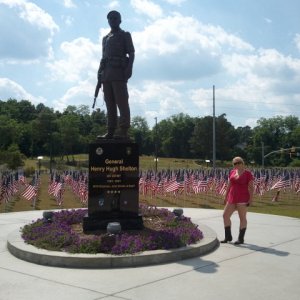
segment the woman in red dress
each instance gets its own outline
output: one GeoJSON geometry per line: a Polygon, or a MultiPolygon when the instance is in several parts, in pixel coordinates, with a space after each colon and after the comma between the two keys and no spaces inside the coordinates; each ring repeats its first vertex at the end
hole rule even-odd
{"type": "Polygon", "coordinates": [[[229,180],[224,202],[226,203],[224,210],[223,216],[225,231],[225,239],[220,243],[226,243],[232,241],[231,228],[231,221],[230,219],[234,211],[237,210],[239,215],[240,223],[240,228],[238,240],[235,243],[236,245],[244,243],[244,238],[247,226],[247,220],[246,216],[247,212],[247,207],[251,204],[253,197],[253,193],[254,189],[253,180],[254,178],[252,174],[249,170],[245,169],[245,165],[243,159],[240,157],[233,158],[233,163],[234,169],[230,171],[229,180]]]}

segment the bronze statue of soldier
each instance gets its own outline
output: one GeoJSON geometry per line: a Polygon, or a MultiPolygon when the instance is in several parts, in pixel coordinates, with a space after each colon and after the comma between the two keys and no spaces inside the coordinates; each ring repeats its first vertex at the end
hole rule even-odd
{"type": "Polygon", "coordinates": [[[127,80],[131,77],[135,51],[130,32],[125,31],[120,28],[121,20],[121,16],[119,12],[115,11],[110,11],[107,16],[108,22],[112,30],[102,39],[102,57],[98,72],[98,82],[95,93],[95,100],[101,85],[103,86],[104,100],[106,104],[107,114],[107,133],[103,136],[98,136],[98,138],[110,139],[115,138],[128,139],[128,130],[130,127],[130,119],[129,96],[127,86],[127,80]],[[118,120],[118,109],[120,114],[119,121],[119,135],[115,136],[118,120]]]}

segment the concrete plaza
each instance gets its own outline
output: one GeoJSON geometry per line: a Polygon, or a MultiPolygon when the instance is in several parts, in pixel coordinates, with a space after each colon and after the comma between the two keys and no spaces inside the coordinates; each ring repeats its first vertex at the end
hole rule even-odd
{"type": "MultiPolygon", "coordinates": [[[[244,245],[222,244],[214,251],[203,256],[166,264],[129,268],[97,269],[83,269],[51,267],[38,265],[21,260],[13,256],[7,249],[7,238],[10,233],[37,218],[42,216],[42,211],[29,211],[31,212],[0,213],[0,300],[37,299],[42,300],[77,299],[91,300],[102,299],[110,300],[125,299],[143,300],[150,299],[225,299],[272,299],[299,300],[300,294],[300,219],[271,215],[252,213],[248,213],[248,228],[246,233],[244,245]]],[[[206,225],[216,232],[219,239],[223,239],[222,211],[209,209],[198,209],[184,208],[184,215],[191,217],[194,223],[206,225]]],[[[232,229],[235,240],[238,234],[238,217],[236,213],[232,217],[232,229]]]]}

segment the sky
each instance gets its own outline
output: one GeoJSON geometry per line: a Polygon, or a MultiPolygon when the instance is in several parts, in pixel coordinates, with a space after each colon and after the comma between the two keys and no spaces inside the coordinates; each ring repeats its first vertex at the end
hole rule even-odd
{"type": "MultiPolygon", "coordinates": [[[[120,11],[122,18],[121,28],[131,33],[135,49],[135,58],[132,77],[128,83],[131,117],[140,116],[146,119],[150,129],[154,126],[156,117],[158,122],[180,113],[195,117],[213,116],[213,86],[215,86],[215,116],[226,114],[226,118],[234,127],[245,126],[256,127],[258,119],[292,115],[300,118],[300,0],[292,0],[112,0],[0,0],[0,100],[5,101],[10,98],[30,101],[35,105],[42,103],[49,107],[62,112],[68,105],[88,105],[91,111],[101,52],[102,39],[110,30],[107,21],[107,13],[112,10],[120,11]]],[[[106,111],[102,91],[98,98],[96,108],[106,111]]]]}

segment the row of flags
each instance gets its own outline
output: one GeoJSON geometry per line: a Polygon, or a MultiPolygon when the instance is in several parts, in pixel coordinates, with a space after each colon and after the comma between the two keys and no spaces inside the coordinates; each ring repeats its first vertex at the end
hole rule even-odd
{"type": "Polygon", "coordinates": [[[76,197],[77,197],[82,204],[86,204],[88,200],[88,172],[78,171],[66,171],[64,174],[66,184],[68,184],[71,188],[76,197]]]}
{"type": "Polygon", "coordinates": [[[57,205],[61,206],[63,202],[63,198],[66,186],[69,186],[75,195],[80,201],[81,203],[86,204],[88,200],[88,173],[81,171],[73,171],[57,172],[55,171],[50,174],[48,189],[48,194],[56,199],[57,205]]]}
{"type": "MultiPolygon", "coordinates": [[[[166,195],[171,194],[176,197],[181,194],[189,195],[202,193],[213,192],[217,195],[224,195],[226,191],[228,182],[228,178],[230,170],[226,169],[201,169],[193,170],[188,169],[172,170],[168,169],[157,172],[151,170],[141,171],[139,175],[139,192],[143,195],[149,195],[154,198],[157,195],[166,195]]],[[[266,192],[273,190],[291,190],[300,194],[300,169],[287,169],[273,168],[271,169],[255,169],[251,170],[254,176],[254,183],[255,193],[262,196],[266,192]]],[[[63,198],[66,187],[69,187],[82,204],[86,204],[88,200],[88,172],[74,170],[61,172],[53,171],[49,176],[48,192],[49,196],[55,198],[58,206],[62,206],[63,198]]],[[[22,197],[29,201],[35,201],[40,187],[40,175],[37,170],[28,184],[22,170],[21,171],[0,174],[0,204],[3,200],[6,203],[19,192],[22,197]]]]}
{"type": "Polygon", "coordinates": [[[17,171],[15,172],[5,172],[0,174],[0,204],[3,200],[3,202],[8,203],[11,199],[13,197],[19,192],[20,188],[26,184],[25,179],[25,178],[22,171],[17,171]]]}
{"type": "Polygon", "coordinates": [[[6,204],[14,197],[19,193],[21,197],[29,201],[31,201],[35,199],[37,195],[39,186],[39,175],[36,171],[29,184],[22,170],[21,171],[11,172],[7,172],[0,174],[0,204],[3,200],[6,204]]]}
{"type": "MultiPolygon", "coordinates": [[[[6,204],[10,202],[17,194],[26,200],[31,201],[35,204],[36,199],[38,195],[40,187],[40,175],[38,171],[36,171],[29,183],[28,180],[24,175],[22,170],[17,172],[10,172],[0,173],[0,203],[4,202],[6,204]]],[[[63,198],[66,186],[69,186],[77,198],[84,204],[86,204],[88,200],[88,173],[80,171],[66,171],[61,173],[54,171],[49,176],[48,193],[50,197],[54,197],[58,206],[61,206],[63,202],[63,198]]]]}
{"type": "Polygon", "coordinates": [[[63,201],[63,197],[65,189],[65,187],[63,177],[58,174],[56,174],[55,172],[50,174],[48,189],[48,193],[50,197],[53,196],[56,200],[57,205],[60,206],[62,205],[63,201]]]}
{"type": "MultiPolygon", "coordinates": [[[[218,169],[210,170],[204,169],[192,170],[184,169],[182,170],[163,170],[156,173],[152,170],[144,171],[140,172],[139,181],[139,190],[141,194],[153,197],[159,194],[165,195],[172,193],[175,197],[180,194],[184,194],[188,195],[192,194],[205,193],[212,190],[217,195],[225,195],[227,187],[229,174],[230,170],[226,169],[218,169]]],[[[296,193],[300,193],[300,169],[274,169],[255,169],[251,170],[254,176],[254,183],[255,193],[262,196],[266,192],[276,189],[276,190],[289,189],[295,191],[296,193]]]]}

